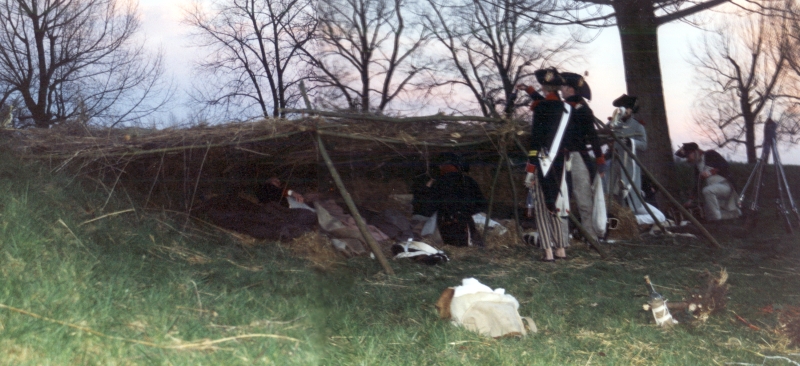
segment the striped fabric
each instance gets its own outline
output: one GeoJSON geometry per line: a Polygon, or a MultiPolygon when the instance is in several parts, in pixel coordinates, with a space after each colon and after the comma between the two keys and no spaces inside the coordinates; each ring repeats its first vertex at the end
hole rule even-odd
{"type": "Polygon", "coordinates": [[[537,226],[540,240],[538,240],[539,246],[543,248],[568,248],[569,242],[566,238],[564,229],[561,225],[567,224],[558,217],[547,209],[539,180],[539,174],[536,175],[537,182],[531,190],[534,202],[533,206],[535,219],[537,226]]]}

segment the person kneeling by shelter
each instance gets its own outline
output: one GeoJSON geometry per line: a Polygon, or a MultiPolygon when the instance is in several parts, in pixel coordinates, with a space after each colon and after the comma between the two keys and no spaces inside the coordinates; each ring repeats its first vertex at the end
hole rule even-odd
{"type": "Polygon", "coordinates": [[[729,164],[719,153],[713,150],[703,151],[695,142],[686,143],[674,154],[678,157],[684,158],[695,167],[695,175],[697,179],[696,186],[699,193],[698,197],[702,197],[704,206],[704,216],[706,220],[713,221],[737,218],[742,215],[737,205],[737,194],[729,174],[729,164]]]}
{"type": "Polygon", "coordinates": [[[472,178],[465,174],[466,166],[455,153],[444,153],[438,157],[440,174],[438,178],[430,180],[417,194],[424,194],[427,202],[436,213],[438,217],[437,224],[444,244],[459,246],[484,246],[471,215],[481,212],[486,206],[486,201],[477,182],[472,178]]]}

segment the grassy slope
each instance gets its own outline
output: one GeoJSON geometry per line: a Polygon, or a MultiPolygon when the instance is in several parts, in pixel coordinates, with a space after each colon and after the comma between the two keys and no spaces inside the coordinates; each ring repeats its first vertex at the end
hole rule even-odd
{"type": "Polygon", "coordinates": [[[460,251],[455,261],[439,268],[392,262],[399,275],[390,279],[383,276],[376,262],[361,258],[350,260],[334,270],[317,270],[272,243],[249,251],[235,246],[228,238],[191,229],[179,232],[185,221],[157,213],[125,213],[82,224],[93,217],[130,208],[124,195],[114,195],[105,208],[92,216],[86,212],[104,205],[108,193],[84,189],[68,177],[52,174],[46,166],[18,162],[5,155],[0,163],[0,231],[0,303],[52,319],[41,319],[5,308],[0,311],[0,364],[192,364],[484,364],[489,365],[516,364],[665,364],[690,365],[735,362],[761,363],[764,354],[792,357],[784,339],[775,333],[776,315],[758,311],[765,306],[800,306],[797,238],[784,235],[774,226],[746,241],[735,239],[725,227],[716,231],[726,249],[711,252],[702,241],[662,239],[610,247],[616,259],[604,262],[583,246],[572,249],[573,261],[553,265],[532,261],[536,253],[529,249],[508,249],[494,252],[460,251]],[[533,316],[541,332],[524,339],[487,340],[437,319],[432,306],[441,291],[472,275],[491,287],[502,287],[521,301],[521,314],[533,316]],[[668,298],[677,298],[684,288],[701,284],[696,275],[707,269],[714,272],[725,266],[731,274],[730,311],[711,317],[706,324],[663,330],[653,326],[651,316],[640,309],[646,300],[642,276],[648,273],[668,298]],[[255,337],[203,345],[190,343],[245,335],[255,337]],[[733,311],[762,329],[756,332],[736,320],[733,311]],[[267,338],[275,335],[299,340],[267,338]],[[192,347],[176,351],[175,346],[192,347]]]}

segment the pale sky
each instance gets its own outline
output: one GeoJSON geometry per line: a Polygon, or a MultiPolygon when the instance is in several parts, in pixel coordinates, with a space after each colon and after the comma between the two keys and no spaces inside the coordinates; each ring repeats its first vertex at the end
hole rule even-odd
{"type": "MultiPolygon", "coordinates": [[[[694,68],[689,64],[691,45],[700,41],[704,32],[678,21],[662,26],[659,30],[659,47],[666,105],[672,143],[676,146],[685,142],[695,141],[704,149],[714,149],[713,144],[697,136],[692,111],[698,91],[693,87],[694,68]]],[[[189,86],[192,77],[191,66],[198,52],[190,46],[187,36],[189,29],[181,23],[183,9],[190,5],[192,0],[140,0],[139,9],[148,46],[154,49],[161,48],[165,55],[169,76],[173,78],[180,97],[189,86]]],[[[591,43],[585,46],[584,53],[587,64],[584,70],[571,70],[579,73],[589,71],[587,80],[592,89],[594,99],[590,104],[596,116],[602,120],[611,115],[613,109],[611,102],[626,91],[621,50],[617,28],[607,28],[591,43]]],[[[780,152],[784,164],[800,165],[800,147],[793,147],[789,150],[782,148],[780,152]]],[[[719,151],[731,160],[745,161],[744,149],[740,148],[736,153],[726,149],[719,151]]],[[[183,112],[175,112],[180,117],[183,112]]]]}

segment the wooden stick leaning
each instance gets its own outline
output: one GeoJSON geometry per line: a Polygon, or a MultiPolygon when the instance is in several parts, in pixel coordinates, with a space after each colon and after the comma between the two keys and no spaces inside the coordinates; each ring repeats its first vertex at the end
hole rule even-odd
{"type": "Polygon", "coordinates": [[[608,259],[608,254],[596,240],[572,213],[569,213],[569,218],[579,231],[586,239],[590,246],[598,252],[602,259],[608,259]]]}
{"type": "Polygon", "coordinates": [[[324,145],[320,135],[316,133],[316,140],[319,151],[327,166],[337,187],[357,225],[360,232],[387,274],[393,276],[395,273],[384,256],[378,244],[369,232],[365,222],[355,205],[354,201],[345,187],[342,180],[331,159],[324,145]]]}
{"type": "Polygon", "coordinates": [[[505,157],[501,156],[498,161],[496,165],[496,171],[493,178],[492,185],[490,191],[487,210],[486,217],[484,221],[484,228],[482,236],[482,242],[485,244],[491,216],[493,208],[494,198],[496,187],[501,169],[501,165],[505,157]]]}
{"type": "Polygon", "coordinates": [[[515,220],[515,231],[517,234],[517,239],[524,243],[523,235],[520,223],[518,209],[517,192],[515,183],[513,178],[513,174],[512,163],[505,150],[505,147],[501,147],[501,152],[506,161],[508,172],[509,182],[511,186],[512,190],[513,204],[514,209],[513,209],[515,220]]]}
{"type": "MultiPolygon", "coordinates": [[[[340,193],[344,200],[350,212],[353,217],[360,232],[383,268],[386,273],[392,277],[395,273],[384,256],[378,244],[369,232],[363,218],[360,214],[353,201],[331,159],[326,149],[319,133],[315,133],[316,141],[320,154],[324,160],[340,193]]],[[[301,79],[300,88],[306,105],[311,114],[314,112],[310,103],[303,81],[301,79]]]]}
{"type": "Polygon", "coordinates": [[[638,165],[642,171],[651,181],[662,194],[667,198],[669,202],[685,216],[696,226],[698,227],[703,235],[709,241],[709,245],[718,250],[721,246],[702,224],[667,191],[645,167],[639,159],[614,132],[610,130],[606,130],[609,134],[620,147],[624,149],[638,165]]]}
{"type": "MultiPolygon", "coordinates": [[[[645,201],[643,196],[641,192],[634,187],[631,189],[640,201],[647,212],[650,215],[654,222],[660,229],[662,233],[667,234],[669,233],[653,212],[645,201]]],[[[620,169],[628,180],[628,182],[633,182],[633,179],[624,164],[624,162],[618,154],[615,151],[612,158],[616,160],[619,164],[620,169]]]]}

